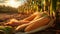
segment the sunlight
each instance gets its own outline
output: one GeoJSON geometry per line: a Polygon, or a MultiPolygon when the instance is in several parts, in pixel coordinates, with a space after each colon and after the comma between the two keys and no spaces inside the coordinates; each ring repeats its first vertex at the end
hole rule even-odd
{"type": "MultiPolygon", "coordinates": [[[[10,6],[15,8],[19,8],[18,7],[23,5],[28,1],[26,0],[8,0],[6,1],[2,2],[4,3],[0,3],[0,5],[10,6]]],[[[2,0],[0,0],[0,1],[1,1],[2,0]]]]}
{"type": "Polygon", "coordinates": [[[7,4],[12,7],[18,8],[17,7],[21,4],[17,4],[19,3],[14,0],[9,0],[7,4]]]}
{"type": "Polygon", "coordinates": [[[26,1],[27,0],[22,0],[18,1],[14,0],[11,0],[7,1],[7,4],[5,4],[15,8],[19,8],[17,7],[23,5],[26,1]]]}

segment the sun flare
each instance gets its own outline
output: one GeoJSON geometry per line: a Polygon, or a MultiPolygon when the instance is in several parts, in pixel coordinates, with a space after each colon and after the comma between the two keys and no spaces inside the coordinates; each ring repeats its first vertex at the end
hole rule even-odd
{"type": "Polygon", "coordinates": [[[8,0],[3,3],[0,3],[0,5],[10,6],[15,8],[19,8],[18,7],[23,5],[28,2],[26,1],[28,0],[8,0]]]}
{"type": "Polygon", "coordinates": [[[25,2],[26,4],[26,0],[18,0],[20,1],[12,0],[8,0],[6,5],[16,8],[18,8],[18,6],[20,6],[24,4],[25,2]]]}
{"type": "Polygon", "coordinates": [[[20,4],[14,0],[9,0],[7,4],[12,7],[13,7],[17,8],[20,4]]]}

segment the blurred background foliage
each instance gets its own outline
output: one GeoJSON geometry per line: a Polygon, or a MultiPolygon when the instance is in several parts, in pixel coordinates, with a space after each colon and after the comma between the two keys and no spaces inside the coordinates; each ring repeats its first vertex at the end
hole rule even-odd
{"type": "Polygon", "coordinates": [[[2,5],[1,7],[0,5],[0,13],[17,13],[19,11],[17,9],[9,6],[2,5]]]}
{"type": "Polygon", "coordinates": [[[14,8],[9,6],[5,6],[3,5],[3,6],[0,6],[0,13],[18,13],[19,12],[19,13],[27,13],[28,15],[29,13],[34,13],[35,11],[39,11],[40,12],[40,11],[48,10],[49,11],[52,12],[52,11],[55,11],[58,7],[57,7],[59,4],[60,3],[60,0],[27,0],[27,3],[25,3],[24,5],[18,7],[18,8],[14,8]],[[57,5],[58,4],[58,5],[57,5]]]}
{"type": "MultiPolygon", "coordinates": [[[[38,12],[43,11],[50,11],[48,12],[56,11],[57,7],[57,2],[59,2],[60,2],[60,0],[27,0],[27,4],[26,2],[23,6],[19,6],[18,11],[18,12],[22,13],[22,12],[26,13],[24,12],[29,13],[31,12],[32,13],[36,11],[40,11],[38,12]]],[[[58,3],[58,4],[59,4],[60,3],[58,3]]]]}

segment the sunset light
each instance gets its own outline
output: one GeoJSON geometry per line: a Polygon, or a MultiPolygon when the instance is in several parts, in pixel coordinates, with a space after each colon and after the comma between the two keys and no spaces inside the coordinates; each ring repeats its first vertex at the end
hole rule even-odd
{"type": "Polygon", "coordinates": [[[5,0],[2,1],[0,0],[0,5],[10,6],[16,8],[17,8],[22,5],[26,3],[26,0],[11,0],[3,1],[5,0]]]}
{"type": "Polygon", "coordinates": [[[13,7],[18,8],[18,6],[20,6],[26,3],[26,0],[18,0],[20,1],[16,0],[18,1],[14,0],[10,0],[6,3],[10,6],[13,7]]]}
{"type": "Polygon", "coordinates": [[[7,3],[9,6],[17,8],[20,4],[21,3],[14,1],[16,0],[9,0],[7,3]]]}

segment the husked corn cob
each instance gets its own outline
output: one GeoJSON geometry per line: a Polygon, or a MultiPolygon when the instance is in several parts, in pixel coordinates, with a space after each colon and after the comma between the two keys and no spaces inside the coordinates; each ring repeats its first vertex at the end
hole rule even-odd
{"type": "Polygon", "coordinates": [[[35,22],[34,20],[33,23],[29,24],[25,29],[24,31],[27,32],[29,32],[38,28],[43,26],[47,25],[50,20],[51,19],[47,17],[43,17],[39,19],[38,18],[35,22]]]}

